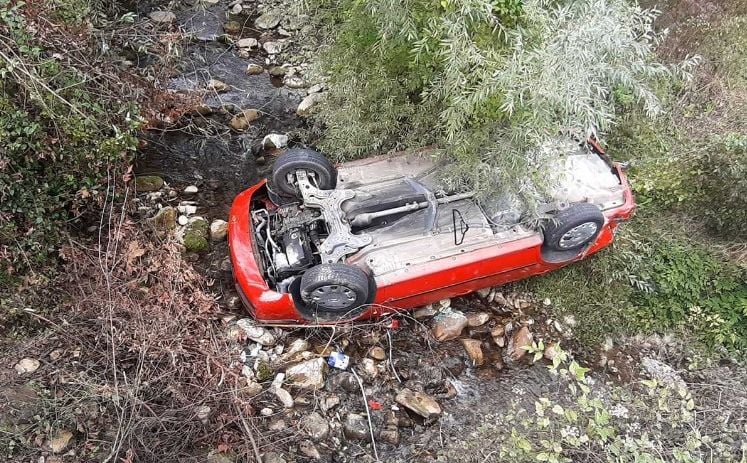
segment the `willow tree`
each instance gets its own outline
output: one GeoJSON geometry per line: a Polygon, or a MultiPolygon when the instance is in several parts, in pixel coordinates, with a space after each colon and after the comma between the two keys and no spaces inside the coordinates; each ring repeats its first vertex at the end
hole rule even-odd
{"type": "Polygon", "coordinates": [[[447,178],[452,186],[487,191],[500,187],[535,195],[524,187],[528,184],[541,183],[544,163],[554,150],[545,148],[563,132],[582,139],[591,135],[601,138],[615,124],[618,114],[614,95],[623,95],[636,102],[652,118],[661,113],[661,104],[652,88],[658,80],[672,77],[687,78],[696,57],[673,67],[656,62],[653,52],[661,36],[652,27],[658,13],[622,0],[318,0],[316,10],[330,25],[330,46],[319,56],[318,69],[326,75],[330,86],[328,101],[317,113],[317,120],[325,129],[321,147],[343,159],[394,149],[436,143],[451,163],[447,178]]]}

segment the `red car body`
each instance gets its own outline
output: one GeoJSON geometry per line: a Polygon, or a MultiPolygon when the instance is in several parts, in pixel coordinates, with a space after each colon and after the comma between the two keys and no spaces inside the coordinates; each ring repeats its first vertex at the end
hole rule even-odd
{"type": "MultiPolygon", "coordinates": [[[[374,318],[399,311],[416,308],[443,299],[464,295],[482,288],[503,284],[546,273],[587,257],[611,244],[618,225],[631,217],[635,209],[635,202],[628,182],[620,165],[613,164],[623,189],[624,201],[621,206],[603,211],[605,219],[604,226],[595,241],[578,253],[574,258],[558,263],[550,262],[543,258],[541,233],[514,241],[471,251],[444,259],[437,259],[420,266],[405,277],[377,278],[375,299],[366,310],[353,318],[357,320],[374,318]]],[[[298,311],[290,293],[280,293],[269,287],[258,264],[250,213],[257,200],[262,207],[274,207],[267,197],[266,181],[262,181],[239,194],[235,199],[230,212],[229,229],[229,242],[236,287],[245,305],[258,321],[270,323],[313,323],[298,311]]]]}

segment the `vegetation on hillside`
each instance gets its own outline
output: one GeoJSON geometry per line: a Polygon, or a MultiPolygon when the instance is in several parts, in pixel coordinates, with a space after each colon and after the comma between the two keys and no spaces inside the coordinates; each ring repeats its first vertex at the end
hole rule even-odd
{"type": "Polygon", "coordinates": [[[528,202],[542,194],[527,187],[526,178],[533,177],[535,185],[543,185],[545,160],[552,151],[538,148],[564,132],[583,140],[590,136],[600,137],[618,120],[618,108],[611,95],[623,91],[631,95],[631,101],[650,117],[660,114],[661,104],[652,86],[659,78],[685,77],[697,60],[693,58],[672,66],[657,63],[652,52],[658,37],[652,26],[657,12],[640,8],[624,0],[591,0],[563,2],[500,0],[386,2],[382,1],[320,0],[314,5],[333,21],[332,43],[319,62],[320,69],[329,75],[330,89],[327,103],[316,117],[324,129],[321,147],[333,155],[346,158],[367,155],[391,149],[437,143],[452,162],[447,179],[455,188],[472,188],[482,193],[496,188],[521,192],[528,202]]]}

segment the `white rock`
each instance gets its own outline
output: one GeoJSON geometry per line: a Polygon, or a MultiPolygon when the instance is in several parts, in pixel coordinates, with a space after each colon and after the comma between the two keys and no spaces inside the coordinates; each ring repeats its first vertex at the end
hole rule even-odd
{"type": "Polygon", "coordinates": [[[284,85],[290,88],[297,89],[306,87],[307,85],[306,81],[302,77],[298,76],[292,76],[286,75],[283,81],[284,85]]]}
{"type": "Polygon", "coordinates": [[[243,9],[242,5],[240,3],[236,3],[231,9],[231,13],[235,15],[237,15],[241,13],[243,9]]]}
{"type": "Polygon", "coordinates": [[[305,116],[309,115],[312,108],[326,97],[326,94],[322,92],[323,93],[311,93],[304,98],[299,105],[296,112],[300,116],[305,116]]]}
{"type": "Polygon", "coordinates": [[[177,220],[179,225],[181,225],[183,226],[188,224],[189,220],[185,215],[180,215],[177,220]]]}
{"type": "Polygon", "coordinates": [[[254,63],[251,63],[247,65],[246,73],[249,75],[258,75],[264,73],[264,67],[258,64],[254,63]]]}
{"type": "Polygon", "coordinates": [[[274,412],[271,408],[267,407],[263,408],[260,412],[262,416],[271,416],[274,412]]]}
{"type": "Polygon", "coordinates": [[[195,414],[198,420],[202,421],[205,424],[210,416],[211,411],[211,407],[207,406],[200,406],[195,409],[195,414]]]}
{"type": "Polygon", "coordinates": [[[179,205],[178,207],[177,205],[177,210],[181,213],[187,215],[192,215],[196,213],[197,211],[197,206],[193,205],[179,205]]]}
{"type": "Polygon", "coordinates": [[[307,91],[309,94],[322,92],[325,88],[325,84],[319,83],[310,87],[307,91]]]}
{"type": "Polygon", "coordinates": [[[272,390],[276,396],[285,408],[293,408],[294,404],[293,398],[289,392],[284,389],[280,388],[276,388],[272,390]]]}
{"type": "Polygon", "coordinates": [[[254,49],[258,47],[259,46],[259,42],[254,38],[243,38],[245,39],[241,39],[237,42],[237,46],[240,48],[250,49],[254,49]]]}
{"type": "Polygon", "coordinates": [[[645,357],[641,360],[641,364],[648,375],[662,384],[675,390],[680,391],[687,391],[688,389],[685,382],[676,370],[669,365],[656,359],[645,357]]]}
{"type": "Polygon", "coordinates": [[[24,358],[16,364],[14,368],[19,375],[31,373],[35,372],[40,366],[40,361],[36,359],[28,358],[24,358]]]}
{"type": "Polygon", "coordinates": [[[50,438],[47,444],[52,453],[61,453],[68,447],[69,443],[73,437],[73,435],[70,431],[66,430],[59,430],[54,436],[50,438]]]}
{"type": "Polygon", "coordinates": [[[210,237],[212,241],[220,241],[226,238],[228,230],[228,224],[225,220],[217,219],[211,223],[210,228],[210,237]]]}
{"type": "Polygon", "coordinates": [[[262,144],[265,149],[281,149],[287,146],[289,138],[287,134],[281,134],[273,133],[266,135],[263,139],[262,144]]]}
{"type": "Polygon", "coordinates": [[[243,330],[247,338],[251,339],[253,341],[265,346],[273,346],[276,342],[276,338],[271,332],[264,328],[256,325],[254,323],[251,319],[244,319],[237,321],[237,325],[243,330]]]}
{"type": "Polygon", "coordinates": [[[171,23],[176,20],[176,16],[173,12],[165,11],[154,11],[149,14],[149,18],[154,22],[159,23],[171,23]]]}
{"type": "Polygon", "coordinates": [[[267,53],[271,55],[280,53],[283,49],[285,44],[279,41],[269,41],[264,43],[263,43],[262,47],[267,53]]]}
{"type": "Polygon", "coordinates": [[[489,295],[492,289],[491,287],[486,287],[488,288],[483,288],[477,291],[477,293],[481,298],[486,299],[489,295]]]}
{"type": "Polygon", "coordinates": [[[199,190],[197,186],[195,185],[189,185],[183,190],[184,194],[194,194],[198,193],[199,190]]]}
{"type": "Polygon", "coordinates": [[[326,361],[322,358],[317,358],[297,364],[291,367],[286,370],[286,374],[288,382],[297,387],[307,389],[317,390],[323,387],[325,383],[325,376],[327,365],[326,361]]]}
{"type": "Polygon", "coordinates": [[[403,389],[395,398],[396,402],[404,406],[427,420],[438,417],[443,411],[437,401],[425,393],[423,392],[413,391],[409,389],[403,389]]]}

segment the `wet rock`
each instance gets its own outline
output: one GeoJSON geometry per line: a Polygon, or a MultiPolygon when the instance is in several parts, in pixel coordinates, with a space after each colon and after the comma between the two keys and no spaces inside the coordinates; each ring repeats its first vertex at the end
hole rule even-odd
{"type": "Polygon", "coordinates": [[[326,419],[316,412],[314,412],[301,419],[301,427],[311,439],[318,442],[322,441],[328,437],[330,430],[329,424],[326,419]]]}
{"type": "Polygon", "coordinates": [[[273,133],[265,136],[262,141],[262,145],[264,149],[281,149],[286,147],[288,143],[288,135],[282,134],[273,133]]]}
{"type": "Polygon", "coordinates": [[[467,326],[468,321],[462,312],[455,311],[442,313],[433,318],[431,329],[433,336],[439,341],[446,341],[455,339],[459,337],[463,329],[467,326]]]}
{"type": "Polygon", "coordinates": [[[299,446],[299,450],[302,454],[308,458],[315,460],[321,459],[321,456],[319,452],[314,443],[308,440],[303,440],[299,446]]]}
{"type": "Polygon", "coordinates": [[[387,358],[385,350],[381,347],[377,346],[375,346],[370,349],[369,350],[367,355],[371,358],[378,361],[382,361],[386,359],[387,358]]]}
{"type": "Polygon", "coordinates": [[[161,177],[153,175],[148,175],[146,176],[137,176],[135,180],[135,187],[138,192],[151,192],[160,190],[164,185],[164,181],[161,177]]]}
{"type": "Polygon", "coordinates": [[[207,88],[214,91],[218,93],[222,93],[227,92],[230,88],[230,86],[224,82],[217,79],[212,79],[207,83],[207,88]]]}
{"type": "Polygon", "coordinates": [[[176,216],[177,212],[172,206],[168,206],[162,208],[157,212],[155,216],[149,219],[150,223],[157,229],[162,230],[170,230],[175,228],[176,220],[176,216]]]}
{"type": "Polygon", "coordinates": [[[269,41],[264,43],[263,43],[262,47],[267,53],[271,55],[280,53],[283,49],[285,44],[279,41],[269,41]]]}
{"type": "Polygon", "coordinates": [[[254,25],[259,29],[270,29],[274,28],[278,26],[282,18],[281,14],[275,11],[271,11],[265,13],[261,15],[255,20],[254,25]]]}
{"type": "Polygon", "coordinates": [[[326,95],[327,94],[323,93],[312,93],[306,96],[301,102],[298,107],[296,111],[297,115],[302,116],[307,116],[311,113],[311,109],[320,102],[325,99],[326,95]]]}
{"type": "Polygon", "coordinates": [[[397,427],[388,427],[380,432],[379,437],[380,440],[385,443],[396,446],[399,445],[400,437],[399,432],[397,427]]]}
{"type": "Polygon", "coordinates": [[[369,429],[366,417],[353,413],[349,413],[346,417],[343,426],[343,433],[346,438],[352,440],[357,440],[366,441],[370,439],[369,429]]]}
{"type": "Polygon", "coordinates": [[[149,17],[153,22],[161,24],[168,24],[173,22],[176,20],[176,16],[173,12],[167,11],[154,11],[149,14],[149,17]]]}
{"type": "Polygon", "coordinates": [[[186,225],[181,238],[182,243],[188,252],[202,252],[207,250],[209,246],[208,240],[209,232],[209,224],[204,218],[198,217],[193,217],[186,225]]]}
{"type": "Polygon", "coordinates": [[[278,399],[285,408],[293,408],[294,404],[294,400],[290,393],[286,390],[280,387],[277,387],[272,389],[273,392],[278,399]]]}
{"type": "Polygon", "coordinates": [[[36,359],[28,358],[24,358],[17,363],[14,368],[19,375],[24,374],[32,373],[36,371],[40,366],[40,361],[36,359]]]}
{"type": "Polygon", "coordinates": [[[247,130],[250,126],[251,122],[255,121],[260,118],[260,114],[258,110],[254,109],[247,109],[236,115],[230,120],[229,125],[232,129],[238,132],[243,132],[247,130]]]}
{"type": "Polygon", "coordinates": [[[484,358],[483,353],[481,347],[481,341],[473,339],[460,339],[461,342],[470,359],[473,366],[480,366],[484,364],[484,358]]]}
{"type": "Polygon", "coordinates": [[[323,358],[317,358],[297,364],[291,367],[286,370],[286,374],[289,382],[293,385],[300,388],[307,389],[317,390],[324,387],[327,364],[323,358]]]}
{"type": "Polygon", "coordinates": [[[245,38],[238,40],[236,43],[237,47],[244,49],[254,50],[254,49],[258,48],[259,44],[259,42],[254,38],[245,38]]]}
{"type": "Polygon", "coordinates": [[[246,337],[251,340],[265,346],[273,346],[276,342],[276,337],[268,330],[255,324],[253,320],[249,319],[242,319],[236,322],[237,326],[242,329],[246,337]]]}
{"type": "Polygon", "coordinates": [[[527,351],[525,348],[531,346],[533,339],[533,335],[527,326],[521,326],[510,338],[508,348],[508,355],[512,360],[517,361],[524,357],[527,351]]]}
{"type": "Polygon", "coordinates": [[[274,77],[281,77],[285,76],[289,69],[285,66],[273,66],[268,69],[268,74],[269,74],[274,77]]]}
{"type": "Polygon", "coordinates": [[[422,392],[418,392],[405,388],[397,394],[396,399],[395,397],[396,402],[414,412],[427,420],[430,420],[438,417],[443,412],[438,402],[428,395],[422,392]]]}
{"type": "Polygon", "coordinates": [[[228,230],[228,224],[225,220],[217,219],[211,223],[210,228],[210,239],[215,242],[224,240],[226,238],[228,230]]]}
{"type": "Polygon", "coordinates": [[[51,437],[47,443],[47,447],[51,450],[52,453],[62,453],[68,446],[73,437],[72,431],[64,430],[60,430],[51,437]]]}
{"type": "Polygon", "coordinates": [[[467,326],[471,327],[475,327],[482,326],[490,320],[490,314],[483,312],[470,312],[466,314],[467,320],[467,326]]]}
{"type": "Polygon", "coordinates": [[[306,81],[302,77],[296,76],[285,76],[283,83],[286,86],[293,89],[297,89],[306,87],[307,85],[306,81]]]}
{"type": "Polygon", "coordinates": [[[258,64],[254,63],[251,63],[247,65],[246,74],[251,75],[258,75],[264,73],[264,67],[258,64]]]}
{"type": "Polygon", "coordinates": [[[279,453],[277,452],[266,452],[262,457],[262,463],[287,463],[286,459],[279,453]]]}

